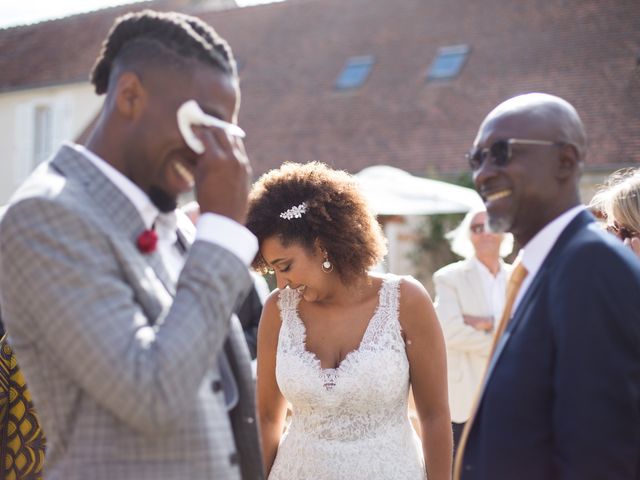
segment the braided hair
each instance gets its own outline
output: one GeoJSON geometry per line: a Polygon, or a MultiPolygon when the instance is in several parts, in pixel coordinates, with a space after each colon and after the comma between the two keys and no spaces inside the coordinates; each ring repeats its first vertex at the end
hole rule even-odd
{"type": "Polygon", "coordinates": [[[175,12],[157,12],[150,9],[135,13],[129,13],[117,18],[102,46],[101,51],[91,71],[90,79],[98,95],[108,92],[109,82],[116,62],[126,64],[160,63],[166,67],[183,67],[187,61],[194,59],[235,77],[237,73],[236,63],[228,43],[210,26],[198,18],[175,12]]]}

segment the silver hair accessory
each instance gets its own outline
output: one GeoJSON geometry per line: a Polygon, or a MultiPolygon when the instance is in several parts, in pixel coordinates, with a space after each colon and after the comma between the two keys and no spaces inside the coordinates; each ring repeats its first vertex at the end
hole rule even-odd
{"type": "Polygon", "coordinates": [[[289,220],[296,218],[301,218],[303,214],[307,212],[307,203],[303,201],[300,205],[294,206],[283,212],[279,216],[284,219],[289,220]]]}

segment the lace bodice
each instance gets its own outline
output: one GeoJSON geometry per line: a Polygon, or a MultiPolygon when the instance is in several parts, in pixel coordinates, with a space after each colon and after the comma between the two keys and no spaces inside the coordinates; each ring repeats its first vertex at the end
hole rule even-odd
{"type": "Polygon", "coordinates": [[[412,479],[424,479],[424,470],[420,445],[408,419],[407,404],[409,381],[409,367],[398,318],[400,277],[386,276],[381,286],[378,305],[367,327],[359,347],[347,355],[337,368],[323,369],[318,358],[305,347],[306,330],[296,310],[301,295],[295,290],[285,289],[280,292],[279,304],[282,322],[277,349],[276,374],[278,385],[292,407],[291,422],[282,440],[269,479],[371,479],[375,478],[412,479]]]}

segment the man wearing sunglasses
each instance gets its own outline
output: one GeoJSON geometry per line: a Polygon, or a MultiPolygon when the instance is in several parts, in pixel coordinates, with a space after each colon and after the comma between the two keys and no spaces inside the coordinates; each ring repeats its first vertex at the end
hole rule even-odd
{"type": "Polygon", "coordinates": [[[551,95],[535,93],[514,97],[497,106],[483,121],[468,157],[476,188],[484,200],[491,230],[512,233],[521,250],[508,286],[506,304],[489,363],[472,415],[463,434],[455,464],[455,478],[469,479],[640,479],[640,266],[632,252],[596,226],[593,218],[580,203],[578,185],[586,148],[586,133],[577,112],[567,101],[551,95]]]}

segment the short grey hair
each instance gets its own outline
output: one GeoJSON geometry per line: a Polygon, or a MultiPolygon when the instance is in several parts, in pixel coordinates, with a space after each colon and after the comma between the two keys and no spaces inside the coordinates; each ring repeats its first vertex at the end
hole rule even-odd
{"type": "MultiPolygon", "coordinates": [[[[482,204],[469,210],[457,228],[446,234],[446,238],[450,241],[451,249],[456,255],[467,259],[475,256],[475,249],[470,238],[470,228],[474,217],[480,213],[486,212],[486,209],[482,204]]],[[[512,252],[513,248],[513,237],[510,233],[505,233],[500,246],[500,256],[504,258],[512,252]]]]}

